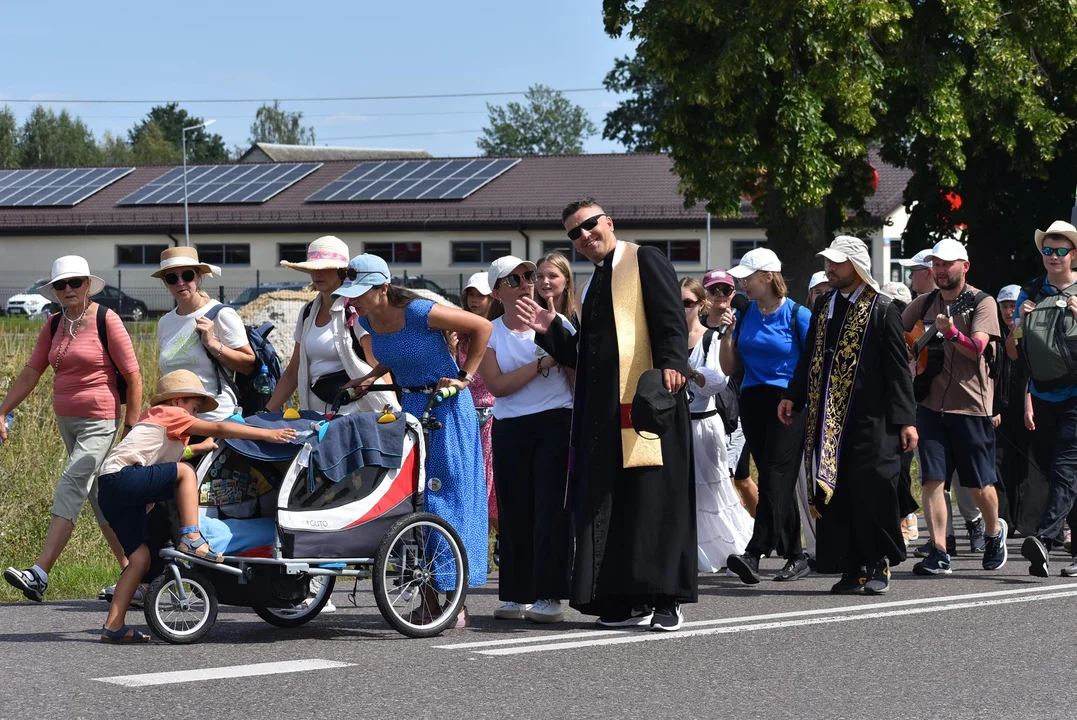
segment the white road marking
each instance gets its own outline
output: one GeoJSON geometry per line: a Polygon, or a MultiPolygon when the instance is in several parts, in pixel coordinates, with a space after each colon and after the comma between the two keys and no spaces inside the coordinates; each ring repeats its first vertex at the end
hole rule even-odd
{"type": "Polygon", "coordinates": [[[854,621],[867,619],[940,612],[952,610],[1047,600],[1077,596],[1077,589],[1069,589],[1064,591],[1034,595],[1000,598],[922,607],[915,607],[889,611],[801,618],[793,620],[736,625],[731,627],[713,627],[667,633],[649,632],[631,632],[619,637],[563,642],[552,642],[544,645],[500,648],[475,651],[484,655],[510,655],[608,645],[623,644],[763,630],[854,621]]]}
{"type": "Polygon", "coordinates": [[[128,687],[140,687],[211,680],[300,672],[347,667],[355,664],[319,659],[305,659],[305,660],[273,662],[200,669],[185,671],[177,671],[97,678],[94,680],[128,687]]]}

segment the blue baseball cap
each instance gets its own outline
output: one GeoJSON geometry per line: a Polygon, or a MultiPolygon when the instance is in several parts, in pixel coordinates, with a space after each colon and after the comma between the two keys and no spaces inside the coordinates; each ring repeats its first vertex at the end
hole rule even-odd
{"type": "Polygon", "coordinates": [[[340,288],[335,291],[332,295],[353,298],[364,294],[374,287],[381,286],[391,281],[391,276],[387,263],[380,257],[370,254],[361,254],[351,259],[347,268],[347,278],[340,288]]]}

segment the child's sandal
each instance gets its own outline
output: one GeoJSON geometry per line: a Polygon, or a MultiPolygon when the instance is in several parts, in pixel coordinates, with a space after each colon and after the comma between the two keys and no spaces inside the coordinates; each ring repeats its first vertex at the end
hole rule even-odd
{"type": "Polygon", "coordinates": [[[180,552],[201,559],[212,562],[221,563],[224,556],[220,553],[214,551],[209,545],[205,538],[199,533],[198,537],[193,539],[181,536],[177,549],[180,552]],[[200,553],[196,551],[204,546],[205,551],[200,553]]]}
{"type": "Polygon", "coordinates": [[[150,636],[132,628],[127,625],[125,625],[118,630],[111,630],[104,626],[101,628],[100,642],[112,644],[142,644],[150,642],[150,636]]]}

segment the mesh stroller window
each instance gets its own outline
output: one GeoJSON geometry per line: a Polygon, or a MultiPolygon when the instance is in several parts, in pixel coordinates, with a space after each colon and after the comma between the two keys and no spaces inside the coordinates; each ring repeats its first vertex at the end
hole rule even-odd
{"type": "Polygon", "coordinates": [[[314,469],[313,493],[311,489],[310,475],[306,472],[294,485],[288,501],[289,510],[317,510],[334,508],[354,502],[368,496],[383,480],[387,481],[389,470],[374,466],[367,466],[347,476],[339,484],[329,480],[318,470],[314,469]]]}
{"type": "Polygon", "coordinates": [[[200,505],[218,507],[224,516],[238,518],[263,517],[274,517],[277,493],[291,461],[272,462],[252,459],[226,446],[214,459],[200,485],[200,505]]]}

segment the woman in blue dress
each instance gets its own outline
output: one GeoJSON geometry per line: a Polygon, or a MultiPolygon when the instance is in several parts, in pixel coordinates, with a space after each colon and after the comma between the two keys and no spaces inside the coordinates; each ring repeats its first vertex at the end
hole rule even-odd
{"type": "MultiPolygon", "coordinates": [[[[347,271],[348,280],[333,294],[351,298],[363,328],[370,333],[373,351],[380,364],[365,377],[352,381],[348,385],[366,387],[391,370],[397,383],[404,386],[436,385],[457,388],[459,393],[435,406],[434,414],[444,429],[430,433],[426,454],[426,509],[446,519],[460,535],[467,555],[470,587],[485,585],[487,572],[488,516],[484,467],[476,412],[468,386],[477,370],[484,352],[472,352],[461,370],[448,348],[444,333],[451,331],[470,335],[474,349],[485,349],[492,331],[491,322],[464,310],[438,305],[409,291],[389,284],[391,277],[387,264],[379,257],[365,254],[352,258],[347,271]]],[[[402,408],[416,417],[422,413],[428,397],[420,394],[404,394],[402,408]]],[[[468,625],[467,607],[462,609],[456,627],[468,625]]],[[[451,589],[438,583],[439,592],[451,589]]]]}

